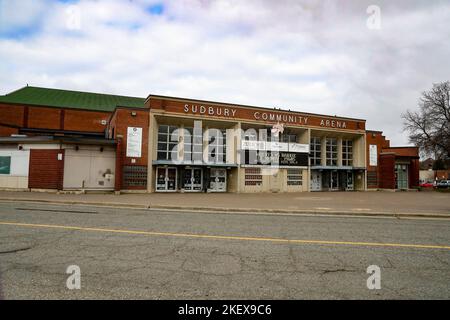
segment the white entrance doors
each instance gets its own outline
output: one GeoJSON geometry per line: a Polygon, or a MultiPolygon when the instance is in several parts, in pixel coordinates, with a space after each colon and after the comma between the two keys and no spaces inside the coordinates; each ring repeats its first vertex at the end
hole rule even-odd
{"type": "Polygon", "coordinates": [[[190,192],[195,191],[193,192],[198,192],[202,191],[203,185],[203,170],[200,168],[185,168],[184,170],[183,183],[183,187],[184,191],[190,192]]]}
{"type": "Polygon", "coordinates": [[[317,171],[312,171],[311,174],[311,191],[320,191],[322,188],[322,176],[321,172],[317,171]]]}
{"type": "Polygon", "coordinates": [[[156,172],[156,191],[159,192],[175,192],[177,188],[177,170],[176,168],[164,167],[157,167],[156,172]]]}
{"type": "Polygon", "coordinates": [[[226,192],[226,169],[216,168],[211,168],[210,171],[210,176],[209,191],[212,192],[226,192]]]}

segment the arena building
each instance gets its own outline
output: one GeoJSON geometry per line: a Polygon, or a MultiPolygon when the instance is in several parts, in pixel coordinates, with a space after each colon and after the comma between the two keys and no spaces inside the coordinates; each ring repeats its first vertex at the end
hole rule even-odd
{"type": "Polygon", "coordinates": [[[418,149],[413,147],[392,147],[380,131],[366,131],[366,120],[234,104],[154,95],[142,98],[32,87],[28,86],[0,97],[0,189],[89,191],[94,190],[125,192],[279,192],[393,190],[405,190],[417,187],[419,180],[418,149]]]}

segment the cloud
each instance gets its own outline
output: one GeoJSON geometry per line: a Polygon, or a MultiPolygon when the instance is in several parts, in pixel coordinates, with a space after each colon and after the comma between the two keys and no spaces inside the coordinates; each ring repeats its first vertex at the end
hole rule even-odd
{"type": "Polygon", "coordinates": [[[407,144],[407,137],[402,131],[400,114],[408,108],[415,108],[421,92],[431,87],[433,82],[448,80],[450,48],[447,38],[449,33],[450,6],[447,1],[376,1],[381,10],[381,30],[369,30],[365,24],[369,15],[365,11],[372,1],[343,2],[302,0],[270,1],[210,1],[192,0],[170,1],[135,0],[125,1],[0,1],[0,92],[6,93],[26,84],[140,96],[144,97],[151,93],[239,103],[361,118],[367,119],[368,128],[384,131],[395,144],[407,144]],[[21,12],[20,19],[13,19],[17,12],[21,12]]]}

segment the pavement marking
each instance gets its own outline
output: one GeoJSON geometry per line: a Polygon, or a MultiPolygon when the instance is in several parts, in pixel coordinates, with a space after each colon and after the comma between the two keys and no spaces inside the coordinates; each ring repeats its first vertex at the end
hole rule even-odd
{"type": "Polygon", "coordinates": [[[255,237],[230,236],[210,235],[176,233],[163,232],[143,231],[134,230],[113,229],[85,227],[57,225],[37,224],[33,224],[13,222],[4,222],[0,221],[0,225],[5,225],[23,227],[46,228],[60,229],[82,231],[105,232],[112,233],[131,234],[153,236],[180,237],[189,238],[226,240],[257,241],[282,243],[299,244],[335,245],[364,246],[389,247],[408,248],[431,249],[443,249],[450,250],[450,246],[438,245],[414,244],[386,243],[364,242],[340,241],[314,240],[288,239],[255,237]]]}

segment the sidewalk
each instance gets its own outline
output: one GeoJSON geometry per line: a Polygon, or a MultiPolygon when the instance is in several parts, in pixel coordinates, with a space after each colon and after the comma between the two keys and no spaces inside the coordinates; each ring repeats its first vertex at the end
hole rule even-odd
{"type": "Polygon", "coordinates": [[[164,193],[142,194],[61,194],[30,192],[16,192],[0,191],[0,201],[26,201],[56,203],[113,206],[136,208],[165,209],[197,210],[231,212],[272,213],[313,213],[351,215],[411,216],[438,217],[450,218],[450,194],[434,192],[330,192],[308,193],[284,193],[280,194],[264,193],[255,194],[211,193],[180,193],[172,194],[164,193]]]}

